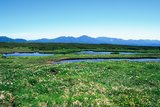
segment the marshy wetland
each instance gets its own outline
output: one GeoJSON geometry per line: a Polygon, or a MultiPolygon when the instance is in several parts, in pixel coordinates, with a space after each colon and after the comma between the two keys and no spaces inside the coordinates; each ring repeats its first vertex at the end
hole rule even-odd
{"type": "Polygon", "coordinates": [[[118,106],[146,106],[159,107],[160,105],[160,47],[146,47],[130,46],[108,45],[100,44],[102,45],[84,44],[50,44],[28,43],[0,43],[0,105],[5,106],[27,106],[39,106],[43,107],[48,106],[48,107],[57,106],[109,106],[113,107],[118,106]],[[16,53],[34,53],[36,52],[50,54],[46,56],[23,56],[19,57],[15,56],[10,56],[4,57],[3,54],[12,53],[16,53]],[[85,52],[83,51],[102,52],[116,52],[112,54],[77,54],[77,52],[85,52]],[[74,63],[56,63],[60,61],[65,61],[63,62],[71,60],[74,63]],[[124,52],[137,53],[135,54],[120,54],[120,52],[124,52]],[[127,59],[134,60],[136,61],[130,61],[127,59]],[[94,63],[93,60],[97,60],[94,63]],[[83,61],[87,59],[88,61],[83,61]]]}

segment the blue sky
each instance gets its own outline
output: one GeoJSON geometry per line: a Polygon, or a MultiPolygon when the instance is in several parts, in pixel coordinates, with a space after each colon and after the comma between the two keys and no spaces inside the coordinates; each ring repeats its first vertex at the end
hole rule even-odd
{"type": "Polygon", "coordinates": [[[60,36],[73,36],[77,37],[82,35],[86,35],[94,37],[103,36],[109,37],[113,37],[127,39],[156,39],[160,40],[160,0],[0,0],[0,35],[5,35],[9,37],[16,38],[34,39],[41,38],[54,38],[60,36]]]}

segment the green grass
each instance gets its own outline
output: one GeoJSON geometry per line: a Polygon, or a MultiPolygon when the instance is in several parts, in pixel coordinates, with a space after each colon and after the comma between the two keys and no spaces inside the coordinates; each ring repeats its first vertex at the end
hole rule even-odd
{"type": "Polygon", "coordinates": [[[156,107],[160,106],[160,63],[148,62],[139,62],[117,61],[119,62],[110,61],[94,63],[85,62],[77,63],[61,64],[59,65],[49,64],[48,61],[57,61],[62,59],[77,58],[104,58],[128,57],[132,58],[139,57],[139,58],[146,57],[160,57],[160,54],[152,54],[148,55],[144,54],[140,55],[121,55],[117,54],[107,55],[81,55],[68,54],[64,55],[59,55],[44,57],[18,57],[0,58],[0,105],[5,106],[24,106],[26,107],[31,106],[35,107],[39,106],[43,107],[48,106],[48,107],[57,106],[117,106],[140,106],[156,107]]]}
{"type": "Polygon", "coordinates": [[[0,54],[0,58],[4,55],[0,54]]]}

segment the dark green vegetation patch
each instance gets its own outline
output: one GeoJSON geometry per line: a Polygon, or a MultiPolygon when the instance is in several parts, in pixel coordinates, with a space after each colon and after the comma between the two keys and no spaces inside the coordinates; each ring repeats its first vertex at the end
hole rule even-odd
{"type": "Polygon", "coordinates": [[[131,46],[119,45],[101,44],[83,44],[65,43],[0,43],[0,53],[4,53],[21,52],[34,52],[51,53],[59,53],[63,54],[76,52],[85,50],[100,51],[104,51],[121,52],[125,52],[123,51],[130,52],[136,52],[151,53],[155,53],[160,52],[160,47],[142,46],[131,46]]]}

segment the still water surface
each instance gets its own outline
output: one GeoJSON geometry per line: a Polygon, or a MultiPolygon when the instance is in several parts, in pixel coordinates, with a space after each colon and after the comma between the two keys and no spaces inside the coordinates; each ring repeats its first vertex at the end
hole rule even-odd
{"type": "MultiPolygon", "coordinates": [[[[100,51],[102,52],[89,51],[80,51],[82,52],[77,52],[77,54],[111,54],[116,52],[106,52],[100,51]]],[[[141,53],[133,52],[117,52],[115,53],[122,54],[139,54],[141,53]]]]}
{"type": "Polygon", "coordinates": [[[4,54],[2,55],[7,57],[10,56],[49,56],[54,54],[49,54],[39,53],[35,52],[37,53],[14,53],[4,54]]]}
{"type": "Polygon", "coordinates": [[[56,64],[67,63],[80,62],[96,62],[109,61],[120,61],[124,60],[129,61],[144,62],[160,62],[160,58],[148,58],[134,59],[121,59],[117,58],[119,59],[73,59],[63,60],[56,62],[53,63],[56,64]]]}

